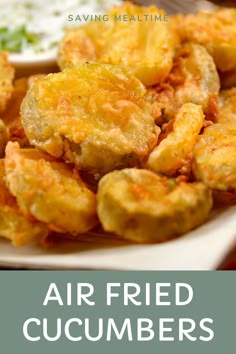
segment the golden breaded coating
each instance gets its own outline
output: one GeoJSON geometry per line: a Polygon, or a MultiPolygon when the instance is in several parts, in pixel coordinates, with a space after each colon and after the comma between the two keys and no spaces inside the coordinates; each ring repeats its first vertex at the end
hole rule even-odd
{"type": "Polygon", "coordinates": [[[33,215],[36,219],[48,224],[49,229],[64,233],[67,232],[75,236],[87,231],[97,224],[96,209],[96,200],[95,196],[84,184],[81,180],[77,172],[63,162],[58,162],[48,155],[35,149],[20,149],[19,144],[15,143],[9,142],[6,148],[6,156],[5,163],[7,184],[11,192],[16,198],[19,206],[24,215],[33,215]]]}
{"type": "Polygon", "coordinates": [[[3,158],[0,162],[0,236],[11,240],[13,245],[18,246],[22,246],[29,243],[41,240],[48,235],[48,229],[46,225],[42,223],[32,220],[25,218],[18,208],[15,198],[11,195],[5,184],[5,176],[4,161],[3,158]]]}
{"type": "Polygon", "coordinates": [[[30,145],[21,122],[20,112],[20,108],[22,101],[26,94],[29,88],[33,83],[37,79],[45,76],[45,74],[36,74],[38,75],[33,75],[27,78],[19,78],[14,81],[14,89],[10,100],[6,108],[2,113],[1,116],[8,129],[9,133],[9,140],[13,141],[17,141],[21,147],[26,147],[30,145]]]}
{"type": "Polygon", "coordinates": [[[14,82],[13,88],[13,92],[10,100],[9,103],[4,111],[4,112],[1,113],[1,117],[6,125],[10,125],[11,123],[19,118],[20,112],[20,106],[22,101],[25,96],[28,89],[28,82],[27,78],[19,78],[21,79],[16,79],[14,82]]]}
{"type": "Polygon", "coordinates": [[[153,111],[157,122],[171,119],[177,110],[185,103],[192,103],[202,105],[203,110],[207,118],[213,121],[216,121],[218,113],[218,95],[220,87],[219,77],[213,60],[204,47],[200,45],[192,43],[186,43],[179,48],[174,59],[174,63],[173,68],[165,81],[156,87],[149,89],[149,93],[152,97],[153,105],[153,111]]]}
{"type": "Polygon", "coordinates": [[[18,141],[22,148],[23,147],[29,145],[29,143],[21,123],[20,112],[20,106],[22,101],[25,96],[28,89],[28,83],[26,78],[21,78],[16,80],[15,79],[13,92],[11,98],[8,103],[6,109],[2,112],[1,117],[8,129],[9,135],[9,140],[14,141],[18,141]]]}
{"type": "Polygon", "coordinates": [[[220,96],[220,112],[218,120],[219,123],[226,124],[236,123],[236,88],[231,88],[233,89],[225,90],[221,91],[220,96]]]}
{"type": "Polygon", "coordinates": [[[9,138],[7,129],[5,125],[1,119],[0,120],[0,158],[3,158],[5,154],[5,148],[9,138]]]}
{"type": "Polygon", "coordinates": [[[205,129],[203,135],[199,136],[199,140],[195,146],[194,151],[193,168],[194,174],[197,179],[203,181],[208,186],[213,189],[225,191],[236,190],[236,123],[231,122],[230,124],[214,124],[205,129]]]}
{"type": "Polygon", "coordinates": [[[62,68],[73,65],[88,62],[96,62],[117,65],[127,68],[147,86],[163,81],[168,74],[172,66],[172,61],[174,53],[174,49],[177,40],[170,27],[164,11],[158,9],[154,6],[146,7],[142,7],[127,3],[120,6],[115,7],[109,11],[107,15],[108,21],[93,21],[85,25],[73,29],[69,29],[60,44],[59,53],[59,66],[62,68]]]}
{"type": "Polygon", "coordinates": [[[21,110],[22,122],[27,136],[31,144],[43,149],[53,156],[74,163],[81,169],[88,170],[108,171],[117,167],[132,166],[144,159],[155,146],[159,132],[150,113],[150,105],[145,99],[146,90],[139,80],[132,76],[124,69],[115,66],[103,64],[81,64],[80,66],[66,69],[59,73],[49,75],[36,81],[31,87],[22,103],[21,110]]]}
{"type": "Polygon", "coordinates": [[[159,144],[150,154],[147,163],[147,167],[156,172],[172,176],[174,176],[191,161],[193,148],[195,144],[199,133],[203,125],[204,119],[204,115],[201,106],[190,103],[185,103],[180,109],[176,115],[173,125],[173,130],[159,144]]]}
{"type": "Polygon", "coordinates": [[[129,169],[125,169],[120,171],[114,171],[106,175],[100,180],[97,198],[98,200],[98,212],[99,218],[105,230],[113,232],[122,237],[138,242],[160,242],[168,240],[184,233],[198,226],[205,221],[212,206],[212,200],[211,193],[205,185],[201,183],[196,183],[190,184],[183,182],[178,183],[174,180],[159,176],[147,170],[129,169]]]}
{"type": "Polygon", "coordinates": [[[195,15],[189,14],[185,16],[180,16],[174,17],[169,20],[177,21],[178,25],[177,26],[180,37],[184,41],[192,41],[204,45],[213,57],[216,64],[217,68],[223,72],[236,69],[236,9],[229,9],[224,8],[211,12],[200,12],[195,15]]]}
{"type": "Polygon", "coordinates": [[[0,52],[0,112],[4,111],[5,108],[11,96],[13,89],[13,85],[14,71],[13,67],[9,64],[8,59],[8,54],[4,52],[0,52]]]}

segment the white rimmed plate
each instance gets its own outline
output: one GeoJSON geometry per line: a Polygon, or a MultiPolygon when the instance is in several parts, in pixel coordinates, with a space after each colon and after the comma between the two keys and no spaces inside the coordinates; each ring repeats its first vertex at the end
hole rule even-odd
{"type": "Polygon", "coordinates": [[[0,266],[18,268],[41,269],[109,269],[132,270],[213,270],[217,267],[236,241],[236,206],[227,209],[216,214],[205,224],[197,229],[178,239],[163,244],[141,245],[128,245],[121,241],[107,237],[98,237],[92,235],[78,242],[60,242],[56,245],[45,248],[35,245],[19,248],[15,248],[8,242],[4,240],[0,240],[0,266]]]}

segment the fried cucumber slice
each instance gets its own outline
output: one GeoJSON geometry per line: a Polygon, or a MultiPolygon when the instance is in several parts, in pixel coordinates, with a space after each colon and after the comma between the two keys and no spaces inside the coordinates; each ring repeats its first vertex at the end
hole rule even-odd
{"type": "Polygon", "coordinates": [[[9,64],[8,59],[8,54],[4,52],[0,52],[0,112],[4,111],[13,91],[13,87],[14,71],[13,67],[9,64]]]}
{"type": "Polygon", "coordinates": [[[31,219],[25,218],[20,211],[15,198],[12,196],[6,186],[5,179],[5,174],[4,161],[2,158],[0,161],[0,236],[11,240],[13,245],[18,246],[22,246],[28,243],[39,241],[46,237],[48,233],[48,229],[46,225],[31,219]]]}
{"type": "Polygon", "coordinates": [[[173,129],[157,146],[150,154],[147,163],[147,167],[156,172],[171,176],[175,176],[180,169],[188,165],[192,158],[193,149],[200,131],[203,125],[204,119],[204,115],[201,106],[190,103],[186,103],[178,111],[174,120],[173,129]]]}
{"type": "Polygon", "coordinates": [[[14,141],[18,141],[22,148],[23,147],[29,145],[29,143],[21,123],[20,114],[20,106],[22,101],[25,96],[28,89],[28,84],[26,78],[22,78],[15,80],[14,85],[13,92],[11,97],[4,112],[2,112],[1,117],[5,124],[8,129],[9,136],[9,140],[14,141]]]}
{"type": "Polygon", "coordinates": [[[45,74],[35,74],[37,75],[32,75],[26,79],[25,77],[14,80],[14,89],[10,100],[6,108],[2,113],[1,116],[8,129],[9,133],[9,140],[19,142],[21,147],[27,147],[30,145],[21,122],[20,112],[20,108],[22,101],[33,82],[39,78],[45,76],[45,74]]]}
{"type": "Polygon", "coordinates": [[[236,9],[229,9],[223,8],[212,12],[200,12],[195,15],[191,14],[184,16],[179,16],[169,19],[177,22],[177,29],[182,41],[192,41],[203,45],[213,57],[218,69],[223,72],[230,71],[236,68],[236,9]]]}
{"type": "Polygon", "coordinates": [[[155,6],[146,7],[142,7],[127,3],[120,6],[115,7],[107,13],[108,21],[101,22],[97,21],[92,22],[74,29],[68,29],[65,36],[60,44],[59,51],[59,65],[62,69],[68,66],[86,62],[96,62],[117,65],[127,68],[147,86],[163,81],[168,74],[172,66],[172,61],[174,54],[174,48],[177,42],[177,38],[171,30],[168,20],[164,20],[165,12],[156,8],[155,6]],[[155,17],[162,19],[155,21],[155,17]],[[133,20],[139,18],[139,21],[133,20]]]}
{"type": "Polygon", "coordinates": [[[98,201],[98,216],[105,230],[113,232],[122,237],[137,242],[160,242],[167,241],[184,233],[200,225],[205,221],[212,206],[212,198],[211,193],[207,187],[201,183],[189,183],[181,182],[179,183],[174,180],[159,176],[148,170],[141,170],[133,168],[119,171],[114,171],[106,175],[100,180],[97,197],[98,201]]]}
{"type": "Polygon", "coordinates": [[[153,118],[150,113],[150,105],[145,98],[146,90],[140,81],[123,69],[112,65],[102,64],[81,64],[80,66],[66,69],[59,73],[49,75],[36,81],[31,87],[22,103],[21,109],[22,123],[30,143],[44,150],[57,158],[61,157],[65,160],[76,164],[79,169],[95,171],[108,171],[118,167],[127,167],[135,165],[146,157],[155,145],[160,130],[156,126],[153,118]]]}
{"type": "Polygon", "coordinates": [[[236,122],[232,122],[229,124],[214,124],[206,128],[203,134],[199,136],[198,141],[194,148],[193,169],[195,177],[203,182],[208,186],[213,189],[224,191],[236,190],[236,122]]]}
{"type": "Polygon", "coordinates": [[[222,90],[220,94],[220,113],[218,118],[218,122],[224,124],[228,124],[235,123],[236,125],[236,88],[226,90],[222,90]]]}
{"type": "Polygon", "coordinates": [[[9,142],[6,148],[6,156],[5,163],[7,184],[11,192],[16,198],[19,206],[24,215],[28,216],[32,215],[38,220],[48,224],[49,229],[63,233],[67,232],[75,236],[87,231],[97,224],[96,209],[96,200],[95,196],[82,182],[77,172],[63,162],[59,162],[50,156],[35,149],[20,149],[19,144],[15,143],[9,142]]]}
{"type": "Polygon", "coordinates": [[[0,158],[3,158],[5,154],[5,148],[9,138],[8,132],[6,127],[3,121],[0,118],[0,158]]]}
{"type": "Polygon", "coordinates": [[[212,57],[203,46],[193,43],[186,43],[179,48],[175,56],[173,68],[165,81],[159,85],[148,90],[153,100],[153,110],[155,112],[157,123],[162,114],[166,120],[171,119],[179,108],[185,103],[192,103],[201,105],[208,120],[217,121],[218,111],[218,97],[220,86],[219,76],[212,57]]]}
{"type": "Polygon", "coordinates": [[[20,112],[20,108],[22,101],[33,82],[39,78],[46,76],[43,74],[36,74],[38,75],[33,75],[27,78],[23,77],[15,80],[14,83],[14,87],[13,92],[11,98],[8,103],[6,109],[2,112],[1,117],[8,129],[9,135],[9,140],[13,141],[17,141],[21,147],[27,147],[30,145],[21,122],[20,112]]]}

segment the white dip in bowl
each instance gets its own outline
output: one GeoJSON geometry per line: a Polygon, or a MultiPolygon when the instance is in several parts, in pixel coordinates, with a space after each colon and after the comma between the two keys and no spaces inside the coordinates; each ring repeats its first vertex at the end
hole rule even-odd
{"type": "Polygon", "coordinates": [[[122,1],[118,0],[20,0],[1,0],[0,7],[0,50],[5,50],[9,51],[9,60],[16,69],[17,76],[39,72],[51,72],[57,70],[56,59],[57,59],[58,43],[64,34],[65,28],[79,25],[84,23],[83,18],[87,15],[100,14],[112,7],[114,5],[122,4],[122,1]],[[82,18],[82,21],[75,21],[76,17],[82,18]]]}

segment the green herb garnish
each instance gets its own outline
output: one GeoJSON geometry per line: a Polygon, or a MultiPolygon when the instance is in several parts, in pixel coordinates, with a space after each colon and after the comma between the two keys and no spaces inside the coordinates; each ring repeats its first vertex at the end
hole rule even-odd
{"type": "Polygon", "coordinates": [[[33,45],[38,44],[39,40],[38,36],[32,33],[27,32],[26,27],[22,26],[17,29],[12,31],[5,27],[0,28],[0,50],[4,50],[16,53],[20,53],[29,45],[33,45]]]}

